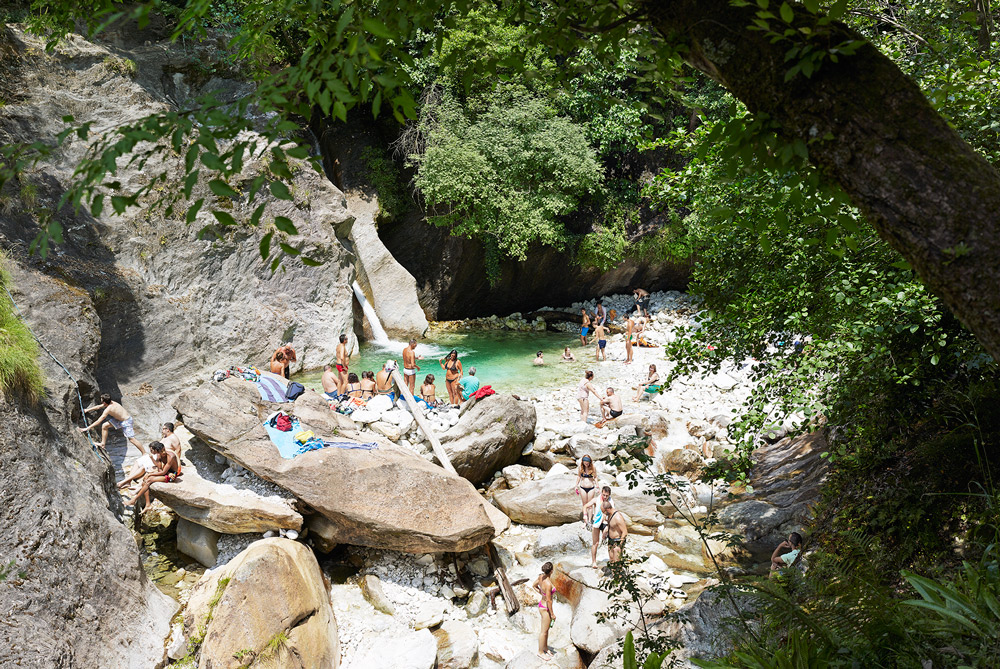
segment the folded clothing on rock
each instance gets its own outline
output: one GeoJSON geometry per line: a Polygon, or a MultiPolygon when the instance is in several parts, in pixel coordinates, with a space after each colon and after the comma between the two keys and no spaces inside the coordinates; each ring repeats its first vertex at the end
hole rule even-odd
{"type": "Polygon", "coordinates": [[[488,396],[496,394],[489,384],[482,387],[473,393],[469,398],[474,398],[478,400],[482,399],[488,396]]]}

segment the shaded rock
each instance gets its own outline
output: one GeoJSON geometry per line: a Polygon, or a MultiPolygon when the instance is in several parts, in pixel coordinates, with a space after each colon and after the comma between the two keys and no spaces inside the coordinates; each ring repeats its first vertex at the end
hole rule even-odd
{"type": "Polygon", "coordinates": [[[487,500],[482,500],[483,507],[494,528],[495,536],[498,536],[511,527],[511,522],[510,518],[487,500]]]}
{"type": "Polygon", "coordinates": [[[480,590],[476,590],[470,597],[465,607],[465,609],[469,617],[476,617],[484,613],[487,609],[488,603],[486,595],[480,590]]]}
{"type": "Polygon", "coordinates": [[[592,542],[592,532],[584,527],[582,522],[574,522],[563,525],[548,527],[539,532],[535,543],[534,554],[538,559],[552,556],[561,556],[572,553],[589,550],[592,542]]]}
{"type": "Polygon", "coordinates": [[[339,529],[331,520],[320,514],[312,514],[305,519],[305,526],[309,532],[309,537],[316,548],[322,552],[327,553],[332,551],[338,545],[337,538],[339,535],[339,529]]]}
{"type": "Polygon", "coordinates": [[[198,654],[198,666],[203,669],[238,666],[236,658],[254,657],[253,666],[271,665],[299,669],[335,669],[339,664],[340,654],[337,627],[329,597],[318,563],[310,550],[300,543],[279,538],[256,541],[225,566],[205,574],[192,590],[185,616],[185,632],[190,639],[204,630],[204,636],[198,654]]]}
{"type": "Polygon", "coordinates": [[[474,483],[480,483],[502,468],[517,462],[525,445],[534,438],[535,422],[535,408],[530,402],[516,400],[510,394],[501,394],[485,398],[465,413],[456,425],[439,437],[443,447],[456,470],[460,475],[474,483]]]}
{"type": "Polygon", "coordinates": [[[369,669],[375,667],[391,667],[395,669],[433,669],[436,660],[438,648],[436,639],[429,630],[424,629],[417,631],[406,631],[402,633],[386,632],[379,635],[368,635],[362,640],[350,662],[345,669],[369,669]]]}
{"type": "Polygon", "coordinates": [[[380,580],[376,576],[368,574],[362,577],[359,581],[359,586],[363,595],[368,602],[377,610],[388,615],[395,615],[395,609],[392,603],[385,594],[382,588],[380,580]]]}
{"type": "Polygon", "coordinates": [[[196,560],[203,565],[210,568],[214,567],[218,556],[218,541],[220,534],[216,531],[187,520],[183,517],[178,520],[176,531],[177,549],[182,553],[196,560]]]}
{"type": "MultiPolygon", "coordinates": [[[[672,639],[679,643],[681,647],[670,655],[668,659],[682,661],[692,658],[709,659],[723,656],[732,651],[730,644],[732,637],[729,619],[738,615],[738,611],[734,611],[730,600],[714,590],[705,590],[697,599],[679,608],[674,616],[657,625],[657,629],[663,631],[672,639]]],[[[733,592],[739,607],[741,598],[739,593],[733,592]]]]}
{"type": "Polygon", "coordinates": [[[447,620],[433,634],[438,644],[437,659],[437,669],[469,669],[476,663],[479,647],[479,642],[475,631],[471,625],[459,621],[447,620]]]}
{"type": "Polygon", "coordinates": [[[154,497],[164,503],[182,518],[220,533],[237,534],[266,531],[276,529],[301,529],[303,520],[287,501],[279,498],[266,498],[246,489],[237,489],[230,485],[212,483],[200,477],[193,467],[185,467],[181,479],[170,483],[155,483],[150,487],[154,497]]]}
{"type": "Polygon", "coordinates": [[[554,465],[558,462],[557,456],[550,452],[541,452],[536,449],[532,452],[521,457],[519,463],[532,468],[536,468],[547,472],[554,465]]]}
{"type": "MultiPolygon", "coordinates": [[[[310,451],[291,459],[283,459],[267,436],[261,421],[272,412],[273,405],[262,403],[254,385],[236,378],[202,386],[182,394],[175,405],[189,430],[215,450],[254,472],[257,476],[281,486],[331,521],[330,532],[323,537],[326,542],[354,544],[411,552],[464,551],[481,545],[494,535],[494,527],[483,506],[483,500],[468,481],[448,473],[409,450],[384,441],[372,450],[333,447],[310,451]]],[[[312,423],[302,425],[321,436],[333,435],[338,428],[335,419],[317,416],[312,423]]],[[[351,440],[342,435],[336,439],[351,444],[351,440]]]]}
{"type": "Polygon", "coordinates": [[[786,439],[757,449],[753,454],[754,466],[751,476],[752,493],[739,495],[735,501],[724,506],[719,513],[719,521],[723,527],[743,536],[745,549],[749,551],[755,561],[767,561],[776,546],[792,531],[800,531],[811,524],[813,506],[819,498],[820,490],[828,469],[828,462],[819,455],[828,449],[825,431],[820,431],[794,439],[786,439]]]}
{"type": "Polygon", "coordinates": [[[695,450],[686,448],[681,448],[668,452],[661,461],[661,467],[665,472],[685,475],[696,474],[704,466],[704,461],[701,455],[695,450]]]}
{"type": "MultiPolygon", "coordinates": [[[[573,492],[576,476],[570,473],[548,475],[545,479],[528,482],[512,490],[500,491],[494,495],[494,503],[514,521],[531,525],[554,526],[579,521],[581,506],[578,498],[573,492]]],[[[620,487],[613,487],[612,497],[618,509],[624,511],[634,525],[652,527],[659,525],[663,519],[656,507],[654,498],[645,495],[641,492],[620,487]]]]}

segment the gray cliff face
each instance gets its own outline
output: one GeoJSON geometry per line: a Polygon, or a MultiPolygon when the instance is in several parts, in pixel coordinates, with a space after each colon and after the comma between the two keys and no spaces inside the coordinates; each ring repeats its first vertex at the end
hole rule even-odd
{"type": "MultiPolygon", "coordinates": [[[[319,366],[332,360],[340,333],[353,337],[352,292],[354,256],[343,247],[338,236],[348,237],[353,220],[342,193],[303,163],[296,172],[293,203],[268,197],[264,220],[279,214],[292,220],[300,232],[288,242],[304,248],[306,254],[325,263],[320,267],[307,267],[292,258],[274,274],[259,258],[258,243],[264,231],[242,227],[220,231],[221,238],[197,239],[197,232],[212,220],[207,208],[217,200],[202,183],[192,198],[206,197],[205,207],[190,227],[180,215],[166,220],[160,211],[138,207],[118,217],[105,212],[96,220],[85,211],[59,214],[67,239],[42,260],[25,252],[38,230],[35,213],[13,194],[15,205],[7,216],[0,211],[0,241],[17,259],[90,295],[100,322],[97,379],[102,390],[118,396],[135,417],[140,441],[158,436],[157,423],[174,418],[170,399],[216,370],[234,364],[266,365],[275,346],[289,339],[299,354],[293,369],[319,366]]],[[[128,49],[100,46],[71,35],[52,58],[42,53],[43,41],[16,31],[10,37],[19,55],[19,95],[0,112],[0,141],[50,140],[64,127],[60,119],[66,114],[104,130],[153,112],[168,110],[205,89],[238,98],[246,85],[212,78],[196,89],[181,72],[189,63],[185,55],[160,43],[128,49]],[[109,59],[128,57],[136,63],[135,79],[110,70],[109,59]]],[[[37,189],[36,209],[55,205],[88,143],[75,139],[52,161],[41,165],[25,178],[37,189]]],[[[134,166],[120,168],[116,177],[126,186],[138,186],[145,174],[134,166]]],[[[244,200],[224,204],[237,221],[248,220],[254,206],[244,200]]],[[[248,181],[265,168],[259,160],[248,160],[238,181],[248,181]]],[[[175,189],[182,182],[180,157],[166,168],[178,178],[166,187],[175,189]]]]}
{"type": "MultiPolygon", "coordinates": [[[[0,584],[0,607],[5,624],[0,626],[0,666],[51,667],[153,667],[164,657],[163,641],[176,605],[151,584],[143,571],[135,541],[121,521],[121,502],[115,488],[111,462],[94,452],[84,437],[75,431],[73,421],[80,413],[77,396],[66,374],[44,353],[40,360],[47,377],[47,396],[38,407],[25,407],[12,398],[0,398],[0,525],[5,533],[0,558],[4,566],[13,565],[6,580],[0,584]]],[[[99,342],[99,324],[87,294],[37,272],[13,267],[14,297],[22,304],[31,299],[38,305],[26,314],[26,320],[86,390],[94,386],[93,368],[99,342]]]]}
{"type": "MultiPolygon", "coordinates": [[[[204,212],[191,227],[147,207],[95,218],[85,211],[57,213],[67,239],[43,259],[27,252],[39,229],[39,216],[54,208],[89,144],[75,139],[0,192],[0,246],[9,253],[14,296],[32,328],[76,378],[88,404],[99,389],[120,398],[136,419],[137,437],[145,443],[159,435],[158,423],[176,416],[169,403],[181,390],[201,384],[213,369],[234,364],[266,365],[274,346],[290,339],[298,351],[298,367],[319,365],[332,359],[338,335],[353,330],[352,301],[353,257],[338,240],[348,237],[353,220],[339,191],[305,165],[296,166],[295,202],[269,200],[264,219],[283,214],[293,220],[300,233],[288,241],[326,264],[312,269],[293,261],[272,275],[258,257],[259,230],[226,230],[218,240],[197,240],[197,231],[210,222],[204,212]]],[[[136,542],[122,520],[112,461],[118,466],[126,442],[114,432],[106,455],[98,455],[74,428],[81,421],[76,391],[64,372],[43,353],[40,359],[48,377],[47,395],[38,409],[20,406],[15,398],[0,397],[0,525],[5,535],[0,561],[15,567],[0,589],[0,666],[151,668],[161,661],[175,603],[158,592],[144,575],[136,542]]],[[[103,46],[70,35],[51,56],[44,52],[44,42],[14,29],[0,34],[5,60],[4,105],[0,110],[0,143],[54,141],[66,114],[104,131],[154,112],[170,109],[208,88],[236,98],[246,84],[212,78],[195,84],[190,76],[192,55],[165,43],[155,29],[140,32],[132,27],[111,33],[103,46]],[[123,59],[135,61],[135,75],[130,75],[123,59]]],[[[121,165],[116,176],[127,188],[144,178],[140,167],[121,165]]],[[[234,201],[230,213],[238,220],[248,220],[252,208],[244,201],[234,201]]],[[[240,180],[250,179],[264,167],[250,160],[240,180]]],[[[204,185],[198,186],[194,197],[215,201],[204,185]]],[[[170,174],[178,174],[179,165],[166,165],[170,174]]]]}

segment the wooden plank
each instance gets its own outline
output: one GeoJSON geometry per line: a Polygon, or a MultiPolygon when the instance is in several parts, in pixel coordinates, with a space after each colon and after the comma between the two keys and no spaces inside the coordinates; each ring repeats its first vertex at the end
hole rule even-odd
{"type": "Polygon", "coordinates": [[[508,580],[495,546],[492,541],[485,544],[488,558],[497,580],[500,592],[504,599],[506,611],[509,616],[517,612],[520,608],[520,603],[513,588],[508,580]]]}
{"type": "Polygon", "coordinates": [[[410,392],[398,370],[391,371],[391,377],[407,404],[414,419],[419,427],[430,442],[433,450],[442,467],[453,474],[458,475],[447,454],[420,410],[413,396],[410,392]]]}

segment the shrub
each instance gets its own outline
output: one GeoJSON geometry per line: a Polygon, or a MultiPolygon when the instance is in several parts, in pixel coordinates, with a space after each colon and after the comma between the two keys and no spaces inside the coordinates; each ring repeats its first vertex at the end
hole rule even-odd
{"type": "MultiPolygon", "coordinates": [[[[19,318],[12,302],[8,297],[6,292],[0,292],[0,393],[17,395],[34,404],[44,392],[44,377],[37,361],[38,346],[27,326],[19,318]]],[[[11,283],[10,276],[5,267],[6,258],[0,253],[0,286],[8,290],[11,283]]]]}

